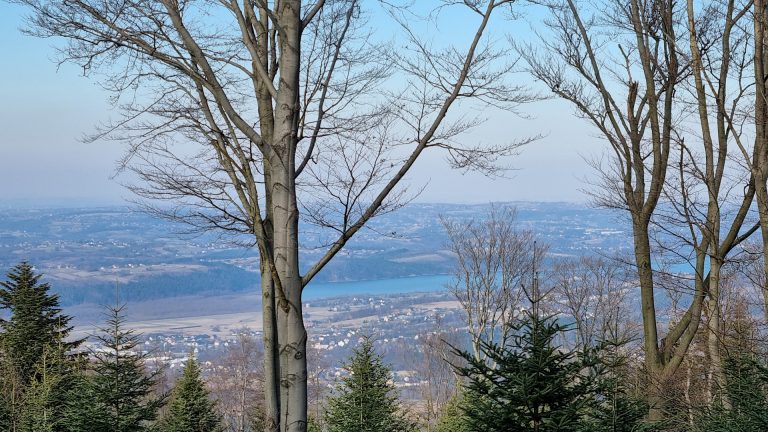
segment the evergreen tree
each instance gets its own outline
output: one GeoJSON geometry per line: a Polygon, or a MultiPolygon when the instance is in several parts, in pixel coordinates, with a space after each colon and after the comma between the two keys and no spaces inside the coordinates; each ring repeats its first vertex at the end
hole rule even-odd
{"type": "Polygon", "coordinates": [[[443,407],[442,411],[436,425],[435,424],[434,432],[471,432],[470,426],[467,418],[462,409],[462,405],[466,403],[464,400],[464,394],[463,392],[453,396],[443,407]]]}
{"type": "Polygon", "coordinates": [[[63,345],[63,352],[70,351],[80,345],[82,341],[64,342],[72,329],[70,325],[71,317],[61,313],[58,295],[49,293],[50,285],[40,282],[41,275],[35,273],[33,267],[28,262],[22,262],[10,270],[7,275],[8,280],[0,283],[0,312],[4,310],[11,313],[9,320],[0,319],[0,338],[4,351],[4,355],[11,364],[23,384],[29,384],[38,361],[48,347],[55,345],[63,345]]]}
{"type": "Polygon", "coordinates": [[[220,415],[216,411],[214,404],[210,399],[201,376],[201,371],[191,353],[182,374],[175,386],[172,395],[168,416],[163,420],[162,432],[217,432],[222,430],[220,415]]]}
{"type": "Polygon", "coordinates": [[[329,399],[326,421],[329,432],[402,432],[414,429],[401,412],[401,408],[393,385],[390,381],[391,370],[383,362],[382,357],[375,352],[373,341],[366,336],[360,345],[353,350],[353,354],[344,367],[350,375],[343,378],[337,389],[337,394],[329,399]]]}
{"type": "Polygon", "coordinates": [[[160,372],[147,373],[144,362],[147,355],[135,349],[139,343],[138,338],[132,331],[124,328],[124,306],[108,307],[106,326],[96,336],[105,349],[93,353],[92,377],[82,380],[80,384],[87,400],[92,397],[94,405],[100,407],[98,411],[81,406],[82,410],[74,410],[69,413],[69,424],[89,424],[88,432],[139,432],[148,430],[155,419],[158,411],[165,401],[165,396],[155,396],[153,391],[160,372]],[[85,415],[90,416],[90,420],[81,417],[85,415]]]}
{"type": "Polygon", "coordinates": [[[62,409],[61,423],[63,431],[72,432],[92,431],[97,432],[104,431],[108,422],[105,418],[108,408],[93,382],[93,378],[88,371],[80,371],[72,376],[70,384],[65,393],[65,399],[62,409]]]}
{"type": "Polygon", "coordinates": [[[47,347],[36,364],[34,372],[35,377],[32,379],[25,392],[23,406],[20,413],[19,430],[23,432],[52,432],[61,430],[61,414],[65,397],[66,378],[68,373],[65,363],[65,358],[60,348],[52,347],[47,347]]]}
{"type": "Polygon", "coordinates": [[[466,360],[467,366],[459,369],[460,374],[467,378],[466,397],[462,405],[471,431],[483,432],[522,431],[575,432],[584,430],[585,420],[596,407],[597,387],[592,375],[583,372],[593,367],[596,358],[590,351],[578,352],[565,350],[554,343],[554,338],[567,329],[552,319],[543,319],[532,313],[512,324],[513,336],[509,346],[483,343],[481,348],[487,360],[478,360],[472,353],[459,351],[460,355],[466,360]]]}
{"type": "MultiPolygon", "coordinates": [[[[315,418],[310,416],[308,419],[307,430],[307,432],[322,432],[323,429],[315,418]]],[[[253,429],[256,430],[263,430],[261,429],[253,429]]]]}
{"type": "Polygon", "coordinates": [[[623,341],[605,341],[597,347],[598,360],[587,371],[596,385],[596,405],[582,425],[582,432],[638,432],[642,430],[654,430],[653,425],[643,423],[648,410],[647,406],[630,386],[629,373],[626,354],[622,353],[622,349],[627,343],[623,341]]]}
{"type": "MultiPolygon", "coordinates": [[[[0,395],[0,431],[12,430],[12,415],[13,411],[11,398],[3,391],[0,395]]],[[[5,387],[5,383],[0,383],[4,389],[5,387]]],[[[0,377],[0,380],[5,381],[4,377],[0,377]]]]}
{"type": "Polygon", "coordinates": [[[730,408],[726,407],[721,403],[717,403],[706,412],[699,424],[699,430],[709,432],[733,432],[764,431],[768,430],[768,368],[759,362],[755,356],[743,354],[725,358],[724,365],[724,370],[726,377],[726,387],[725,391],[731,404],[730,408]]]}

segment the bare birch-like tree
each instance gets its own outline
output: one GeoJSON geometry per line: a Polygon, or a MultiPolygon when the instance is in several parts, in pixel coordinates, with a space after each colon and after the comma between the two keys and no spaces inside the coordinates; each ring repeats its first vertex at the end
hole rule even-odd
{"type": "Polygon", "coordinates": [[[761,306],[763,317],[762,323],[768,324],[768,308],[766,308],[766,277],[764,260],[765,256],[762,245],[762,241],[748,242],[744,248],[747,258],[739,262],[738,272],[743,279],[745,283],[749,285],[751,293],[749,300],[750,304],[761,306]]]}
{"type": "Polygon", "coordinates": [[[397,207],[403,192],[399,184],[426,149],[442,148],[454,166],[494,173],[499,159],[514,153],[526,140],[483,146],[468,144],[461,134],[482,120],[447,117],[463,100],[509,109],[532,99],[521,86],[510,84],[506,50],[495,50],[485,32],[495,16],[513,6],[514,0],[438,1],[440,8],[462,8],[472,29],[467,43],[436,47],[408,24],[417,17],[384,1],[396,26],[367,25],[365,8],[379,4],[352,0],[182,0],[72,1],[19,0],[31,13],[28,31],[36,36],[64,38],[60,60],[80,65],[86,73],[97,72],[126,117],[97,136],[124,140],[130,149],[123,163],[142,180],[133,189],[141,197],[173,204],[154,207],[158,213],[204,230],[212,228],[240,234],[259,251],[263,304],[266,430],[305,431],[307,422],[306,332],[302,315],[301,291],[372,217],[397,207]],[[298,254],[302,240],[298,221],[304,216],[332,233],[322,254],[312,263],[302,263],[298,254]],[[407,41],[394,49],[373,36],[377,28],[400,28],[407,41]]]}
{"type": "Polygon", "coordinates": [[[510,325],[523,307],[529,307],[526,302],[526,289],[533,285],[535,267],[543,260],[546,248],[535,243],[533,232],[518,229],[515,223],[516,211],[512,209],[493,205],[484,219],[454,220],[442,216],[442,223],[448,235],[451,249],[458,261],[449,288],[463,309],[474,355],[480,360],[483,356],[481,347],[483,343],[505,345],[511,335],[510,325]]]}
{"type": "Polygon", "coordinates": [[[630,290],[631,277],[623,263],[599,257],[585,256],[578,258],[559,259],[553,265],[550,280],[553,287],[549,302],[558,302],[552,308],[560,309],[573,319],[576,333],[576,346],[582,348],[592,347],[604,341],[624,344],[629,342],[635,338],[637,329],[634,325],[627,297],[630,290]]]}
{"type": "Polygon", "coordinates": [[[325,403],[329,390],[327,384],[324,380],[324,375],[331,366],[325,356],[324,352],[316,347],[308,346],[308,404],[310,412],[310,416],[317,423],[322,424],[326,407],[325,403]]]}
{"type": "Polygon", "coordinates": [[[229,432],[249,432],[254,430],[253,425],[259,423],[263,408],[263,363],[263,353],[259,348],[256,338],[250,335],[248,329],[240,329],[235,340],[231,341],[219,364],[216,365],[207,380],[212,396],[216,401],[218,409],[222,415],[224,428],[229,432]]]}
{"type": "Polygon", "coordinates": [[[420,379],[419,388],[420,402],[424,406],[419,408],[421,423],[427,432],[433,431],[446,403],[457,394],[459,387],[459,381],[455,369],[452,365],[460,363],[452,347],[461,346],[462,340],[459,332],[444,326],[441,317],[437,314],[434,318],[434,325],[430,331],[420,334],[415,346],[404,351],[407,368],[414,370],[420,379]]]}

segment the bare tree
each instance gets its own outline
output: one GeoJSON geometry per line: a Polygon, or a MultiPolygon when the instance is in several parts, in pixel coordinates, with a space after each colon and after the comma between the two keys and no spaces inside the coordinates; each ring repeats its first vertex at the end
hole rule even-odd
{"type": "Polygon", "coordinates": [[[554,289],[548,301],[557,303],[554,307],[560,309],[573,319],[577,337],[576,344],[580,347],[591,347],[603,341],[626,343],[634,339],[637,330],[633,323],[627,298],[631,285],[631,278],[622,262],[617,260],[613,261],[599,257],[586,256],[578,258],[560,259],[554,263],[550,280],[554,289]]]}
{"type": "MultiPolygon", "coordinates": [[[[714,330],[709,326],[702,326],[683,364],[684,373],[677,377],[676,385],[683,396],[669,403],[679,408],[679,418],[670,420],[681,422],[680,429],[691,430],[696,429],[697,415],[712,405],[713,396],[717,397],[711,381],[707,379],[712,373],[712,360],[709,355],[710,338],[714,332],[717,336],[723,358],[733,358],[746,353],[755,354],[761,353],[765,346],[760,334],[763,320],[749,310],[755,305],[750,297],[750,293],[741,284],[744,280],[737,271],[737,266],[729,264],[722,269],[719,286],[720,296],[718,303],[720,310],[720,328],[714,330]]],[[[723,403],[730,402],[723,399],[723,403]]]]}
{"type": "Polygon", "coordinates": [[[445,327],[441,318],[437,314],[434,318],[434,325],[430,331],[420,334],[416,343],[403,351],[405,365],[414,371],[419,379],[420,401],[424,407],[418,413],[423,425],[427,431],[432,431],[445,405],[456,393],[458,389],[458,378],[453,365],[459,364],[460,360],[456,355],[452,347],[459,347],[462,343],[458,332],[445,327]]]}
{"type": "Polygon", "coordinates": [[[663,0],[642,0],[594,2],[588,10],[574,0],[547,2],[552,15],[547,22],[552,35],[542,36],[542,48],[526,47],[520,50],[529,65],[530,72],[555,94],[573,105],[579,115],[588,120],[610,144],[610,160],[598,164],[602,187],[596,199],[600,205],[626,210],[631,219],[635,265],[639,280],[646,370],[658,385],[649,389],[650,420],[659,420],[662,416],[662,383],[677,370],[699,326],[704,295],[703,291],[694,292],[689,309],[682,319],[670,328],[666,336],[660,339],[654,292],[654,277],[650,228],[666,182],[677,112],[674,100],[676,86],[684,77],[686,71],[678,56],[678,31],[675,2],[663,0]]]}
{"type": "Polygon", "coordinates": [[[312,413],[314,420],[322,423],[325,405],[325,399],[328,392],[328,384],[323,380],[323,376],[331,366],[321,350],[308,345],[308,372],[309,370],[308,383],[309,407],[312,413]]]}
{"type": "Polygon", "coordinates": [[[656,225],[661,237],[661,252],[689,262],[694,271],[693,276],[694,291],[707,293],[704,308],[708,330],[707,351],[709,360],[708,387],[711,400],[725,384],[720,354],[722,334],[720,298],[721,273],[725,264],[738,258],[738,246],[759,228],[758,224],[747,222],[755,194],[754,182],[748,166],[749,153],[738,150],[745,148],[746,98],[749,93],[750,46],[748,33],[743,32],[744,19],[751,6],[734,1],[720,2],[707,2],[695,5],[689,1],[679,19],[685,22],[684,33],[688,44],[679,44],[677,48],[689,60],[690,78],[677,86],[679,104],[685,109],[676,115],[678,124],[675,129],[674,154],[671,158],[674,168],[668,178],[669,183],[664,192],[664,204],[657,216],[656,225]]]}
{"type": "Polygon", "coordinates": [[[174,202],[175,208],[155,207],[156,212],[206,230],[212,228],[245,235],[245,242],[258,247],[264,310],[265,393],[268,430],[304,431],[307,418],[306,332],[301,311],[301,291],[373,216],[397,207],[403,190],[397,186],[427,148],[445,149],[452,165],[494,173],[500,158],[511,154],[527,140],[484,146],[467,145],[460,135],[483,119],[447,120],[449,112],[465,100],[507,109],[532,99],[518,86],[509,84],[505,50],[495,50],[484,36],[492,18],[513,5],[514,0],[440,1],[441,8],[463,8],[474,30],[467,44],[437,49],[409,27],[410,10],[386,6],[408,40],[404,49],[383,50],[388,44],[376,43],[365,23],[364,3],[357,0],[319,0],[305,4],[300,0],[99,1],[93,0],[54,1],[18,0],[32,12],[29,31],[41,37],[63,37],[62,60],[80,65],[85,72],[103,72],[101,83],[115,94],[116,102],[125,112],[125,118],[99,135],[126,141],[130,150],[123,163],[143,180],[134,190],[142,197],[174,202]],[[308,265],[301,263],[299,221],[302,214],[332,233],[320,258],[308,265]]]}
{"type": "Polygon", "coordinates": [[[745,283],[751,288],[752,294],[750,303],[756,305],[760,305],[763,315],[763,322],[768,325],[768,308],[766,308],[766,289],[765,256],[761,241],[759,242],[750,242],[745,245],[744,250],[747,258],[740,262],[739,273],[743,278],[745,283]]]}
{"type": "Polygon", "coordinates": [[[7,350],[0,343],[0,370],[2,373],[0,380],[0,401],[2,413],[2,425],[13,432],[20,430],[20,414],[24,398],[23,393],[24,385],[22,381],[21,376],[17,369],[8,357],[7,350]]]}
{"type": "MultiPolygon", "coordinates": [[[[745,169],[750,159],[745,130],[749,120],[748,107],[751,35],[744,22],[752,2],[688,2],[682,8],[672,1],[593,2],[587,9],[573,0],[549,2],[552,15],[548,23],[557,36],[542,38],[545,57],[530,50],[524,52],[532,73],[557,95],[574,104],[579,114],[595,125],[610,145],[610,161],[597,163],[602,180],[597,198],[599,204],[626,210],[631,218],[636,266],[640,285],[646,367],[658,393],[677,371],[695,337],[704,312],[709,332],[707,345],[710,389],[723,384],[720,355],[721,308],[719,304],[721,271],[738,246],[760,227],[747,221],[756,190],[754,174],[745,169]],[[661,288],[682,289],[686,297],[684,311],[661,339],[654,292],[661,288]],[[695,273],[689,286],[654,270],[664,254],[692,263],[695,273]]],[[[659,420],[663,403],[662,394],[652,394],[650,419],[659,420]]]]}
{"type": "Polygon", "coordinates": [[[256,340],[247,329],[240,329],[234,340],[230,342],[223,358],[218,362],[207,380],[211,391],[211,395],[217,402],[217,406],[222,414],[226,430],[233,432],[249,432],[255,430],[251,427],[264,417],[263,395],[263,354],[256,340]]]}
{"type": "Polygon", "coordinates": [[[513,209],[493,205],[485,218],[477,220],[457,221],[442,217],[442,223],[449,237],[451,250],[457,258],[457,265],[449,288],[463,308],[475,358],[480,359],[482,355],[481,344],[487,343],[505,344],[510,336],[510,325],[522,308],[527,307],[525,286],[530,287],[534,278],[534,269],[543,259],[545,248],[535,244],[533,232],[518,229],[515,224],[516,213],[513,209]]]}

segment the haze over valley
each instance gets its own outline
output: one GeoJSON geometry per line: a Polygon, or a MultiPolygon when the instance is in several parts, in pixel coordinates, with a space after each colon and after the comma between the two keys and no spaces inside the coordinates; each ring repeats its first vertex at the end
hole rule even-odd
{"type": "MultiPolygon", "coordinates": [[[[115,287],[119,286],[121,299],[132,302],[194,296],[207,297],[257,293],[259,281],[258,256],[255,248],[233,243],[235,239],[210,235],[195,236],[181,233],[188,228],[124,207],[97,208],[11,209],[0,210],[0,264],[7,269],[23,259],[32,262],[50,281],[65,307],[87,303],[102,304],[114,301],[115,287]]],[[[438,204],[412,204],[399,211],[374,219],[370,229],[363,230],[317,277],[305,291],[304,299],[362,294],[382,294],[419,291],[441,291],[456,262],[448,247],[448,238],[440,222],[440,216],[457,220],[482,219],[490,205],[438,204]]],[[[577,256],[596,253],[611,255],[628,250],[628,232],[623,230],[617,213],[573,203],[522,203],[509,203],[518,210],[517,222],[520,229],[533,231],[539,241],[550,244],[550,256],[577,256]]],[[[310,262],[323,250],[304,247],[299,253],[303,261],[310,262]]],[[[319,246],[323,233],[313,226],[303,225],[304,230],[319,246]]]]}

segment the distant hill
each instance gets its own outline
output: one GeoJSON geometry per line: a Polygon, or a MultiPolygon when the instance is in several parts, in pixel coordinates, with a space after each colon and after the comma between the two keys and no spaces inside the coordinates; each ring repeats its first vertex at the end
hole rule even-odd
{"type": "MultiPolygon", "coordinates": [[[[233,241],[213,233],[194,237],[182,233],[185,227],[122,207],[93,207],[88,208],[14,209],[0,210],[0,267],[4,270],[25,259],[33,263],[61,295],[63,304],[106,303],[113,301],[116,283],[120,285],[121,298],[134,301],[185,296],[244,292],[258,287],[258,258],[255,249],[236,245],[233,241]]],[[[483,218],[489,205],[412,204],[398,211],[381,216],[367,229],[360,232],[350,243],[317,277],[317,282],[394,279],[398,277],[448,274],[451,270],[454,258],[446,248],[447,239],[439,220],[440,215],[457,219],[483,218]]],[[[609,253],[628,250],[630,234],[617,213],[570,203],[545,203],[517,202],[508,205],[517,207],[519,228],[533,230],[541,241],[549,243],[552,254],[574,256],[598,251],[609,253]]],[[[302,261],[307,267],[325,251],[319,245],[331,238],[330,233],[302,223],[301,228],[308,242],[301,251],[302,261]]]]}

